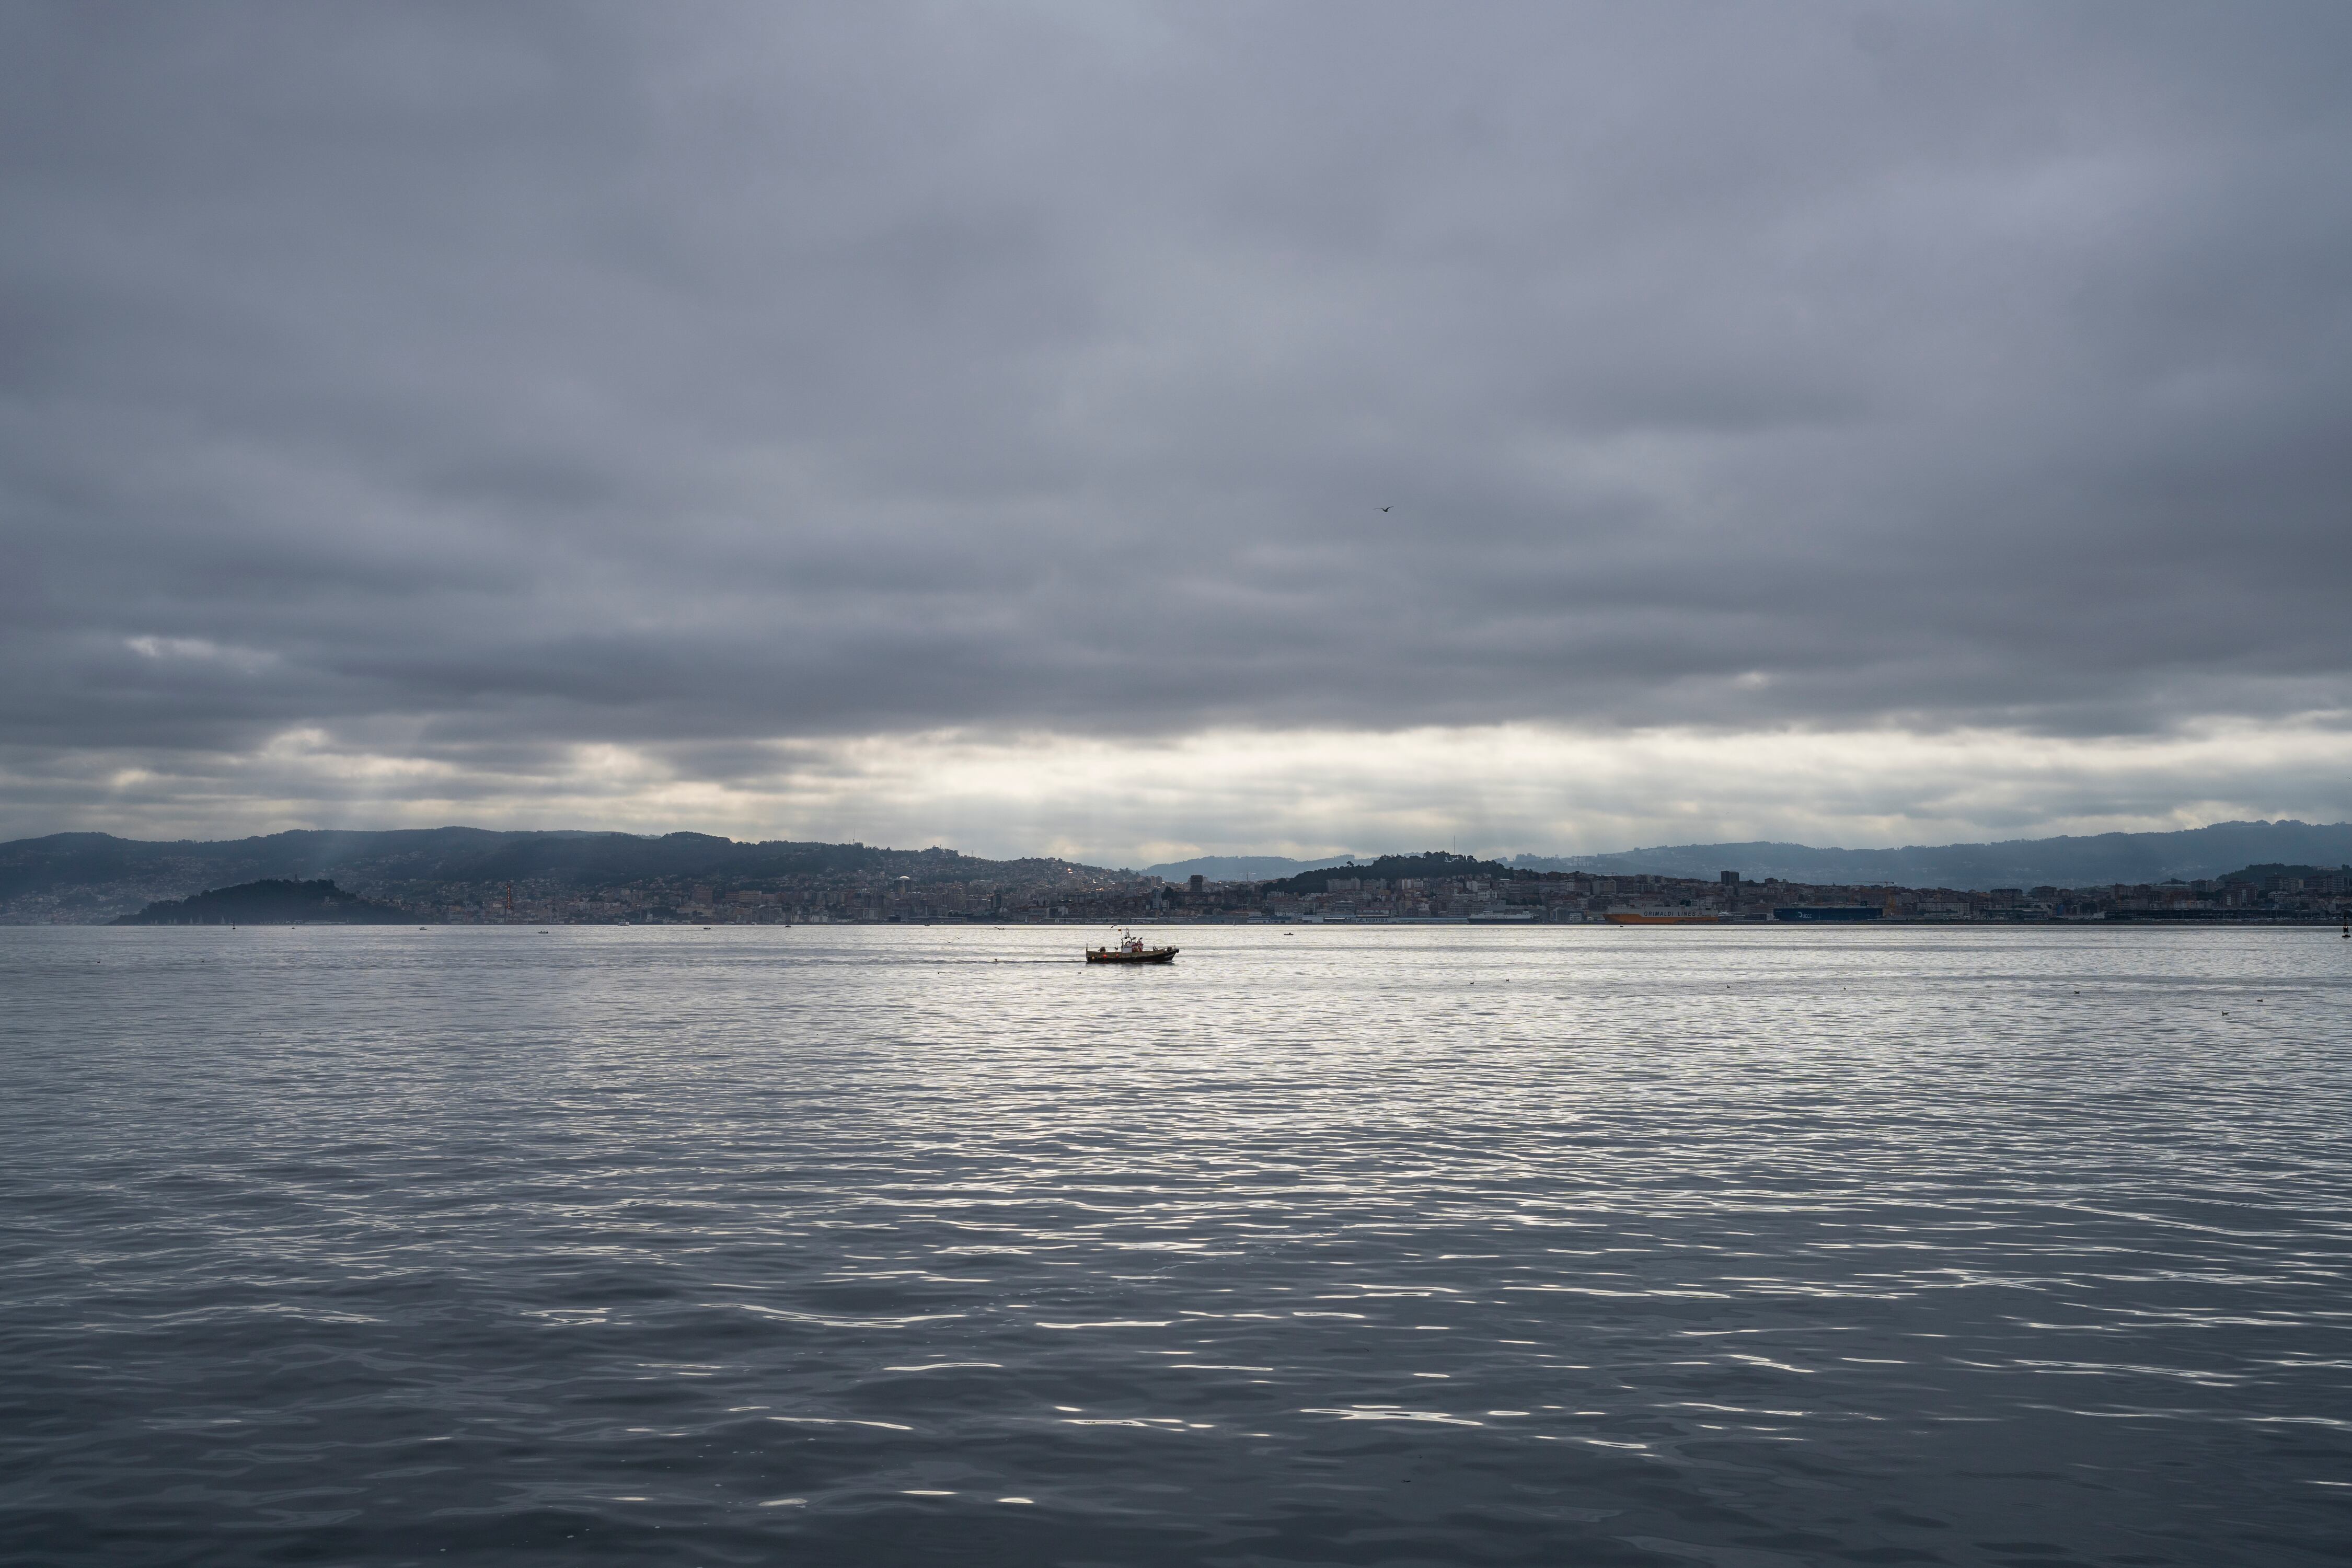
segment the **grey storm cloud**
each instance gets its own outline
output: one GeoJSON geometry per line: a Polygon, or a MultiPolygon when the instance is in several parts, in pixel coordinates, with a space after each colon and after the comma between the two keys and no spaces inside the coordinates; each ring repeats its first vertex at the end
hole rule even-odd
{"type": "Polygon", "coordinates": [[[0,727],[20,752],[247,748],[290,726],[410,726],[411,743],[509,747],[607,740],[681,746],[967,726],[1108,733],[1424,724],[1991,725],[2070,735],[2154,733],[2197,717],[2343,710],[2352,476],[2352,9],[2132,5],[844,6],[114,6],[79,3],[0,12],[0,727]]]}

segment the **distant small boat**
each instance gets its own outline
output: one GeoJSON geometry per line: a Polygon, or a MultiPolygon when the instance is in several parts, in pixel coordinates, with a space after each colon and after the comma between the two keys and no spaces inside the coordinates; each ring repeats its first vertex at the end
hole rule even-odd
{"type": "Polygon", "coordinates": [[[1612,911],[1602,917],[1609,923],[1622,925],[1707,925],[1732,923],[1731,917],[1716,913],[1675,914],[1653,914],[1625,911],[1612,911]]]}
{"type": "Polygon", "coordinates": [[[1181,950],[1175,947],[1151,948],[1128,931],[1122,930],[1120,942],[1115,946],[1097,948],[1086,951],[1085,961],[1089,963],[1170,963],[1181,950]]]}

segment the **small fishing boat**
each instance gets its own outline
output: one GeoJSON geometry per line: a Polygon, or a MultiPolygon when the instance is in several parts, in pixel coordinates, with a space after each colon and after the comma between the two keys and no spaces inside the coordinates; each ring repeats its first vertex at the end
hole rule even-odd
{"type": "Polygon", "coordinates": [[[1175,947],[1147,947],[1142,940],[1122,929],[1119,942],[1116,945],[1086,950],[1085,958],[1087,963],[1169,963],[1181,950],[1175,947]]]}

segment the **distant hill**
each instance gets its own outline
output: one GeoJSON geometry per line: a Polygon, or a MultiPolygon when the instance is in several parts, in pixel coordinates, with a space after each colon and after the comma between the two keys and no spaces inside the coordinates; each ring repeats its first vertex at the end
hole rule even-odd
{"type": "Polygon", "coordinates": [[[218,880],[222,871],[242,879],[310,878],[350,871],[377,881],[488,882],[545,877],[591,884],[659,876],[757,875],[886,868],[924,880],[1006,864],[1035,866],[1045,862],[990,862],[940,848],[905,852],[866,846],[775,841],[747,843],[694,832],[651,836],[569,831],[501,832],[455,826],[431,829],[370,831],[297,831],[226,841],[138,841],[93,833],[63,834],[0,844],[0,900],[48,886],[123,880],[166,868],[218,880]]]}
{"type": "MultiPolygon", "coordinates": [[[[808,873],[901,877],[917,883],[982,880],[1033,883],[1100,873],[1060,859],[988,860],[938,847],[917,850],[797,841],[743,842],[694,832],[654,836],[579,831],[505,832],[457,826],[381,831],[295,831],[236,840],[147,842],[93,833],[61,834],[0,844],[0,919],[11,918],[10,900],[41,919],[105,920],[157,902],[252,882],[327,880],[374,899],[449,885],[541,881],[581,889],[666,879],[754,880],[808,873]]],[[[2082,887],[2217,877],[2246,867],[2352,865],[2352,824],[2224,823],[2183,832],[2096,835],[1969,845],[1853,850],[1780,843],[1689,845],[1575,857],[1517,856],[1514,868],[1696,877],[1710,880],[1727,868],[1751,879],[1976,889],[2050,884],[2082,887]]],[[[1351,864],[1369,876],[1413,874],[1373,871],[1374,857],[1222,856],[1157,865],[1149,873],[1178,882],[1196,872],[1213,881],[1276,881],[1351,864]]]]}
{"type": "Polygon", "coordinates": [[[2283,879],[2308,881],[2347,869],[2344,866],[2327,867],[2273,863],[2249,866],[2223,876],[2218,880],[2233,885],[2247,885],[2258,888],[2267,887],[2283,879]]]}
{"type": "Polygon", "coordinates": [[[1584,870],[1607,875],[1643,874],[1711,879],[1731,869],[1748,879],[1962,889],[2050,885],[2081,887],[2214,878],[2252,864],[2295,863],[2334,867],[2352,862],[2352,824],[2312,825],[2291,821],[2226,822],[2195,829],[2160,833],[2120,833],[1948,846],[1854,850],[1769,842],[1675,846],[1574,857],[1515,856],[1512,864],[1537,870],[1584,870]]]}
{"type": "Polygon", "coordinates": [[[1207,856],[1181,861],[1148,866],[1142,874],[1181,883],[1195,873],[1211,881],[1263,881],[1286,878],[1298,873],[1352,862],[1359,858],[1352,855],[1339,855],[1318,859],[1297,859],[1276,856],[1207,856]]]}
{"type": "Polygon", "coordinates": [[[200,893],[185,900],[152,902],[138,913],[121,916],[114,925],[222,925],[295,923],[373,924],[411,923],[409,914],[342,890],[331,880],[267,879],[200,893]]]}
{"type": "Polygon", "coordinates": [[[452,826],[381,831],[292,831],[230,841],[140,841],[98,833],[71,833],[0,843],[0,919],[12,900],[67,896],[81,919],[102,918],[206,889],[261,880],[338,879],[343,887],[376,896],[451,884],[493,885],[542,879],[579,889],[628,884],[659,878],[755,879],[811,873],[879,873],[921,882],[992,879],[1043,882],[1095,869],[1055,859],[986,860],[942,848],[899,850],[862,845],[787,841],[742,842],[694,832],[655,836],[576,831],[506,832],[452,826]]]}
{"type": "Polygon", "coordinates": [[[1369,879],[1386,884],[1401,879],[1464,878],[1484,877],[1505,879],[1528,875],[1527,869],[1444,851],[1428,851],[1414,856],[1391,855],[1309,869],[1271,884],[1274,889],[1299,895],[1328,893],[1332,879],[1348,878],[1369,879]]]}

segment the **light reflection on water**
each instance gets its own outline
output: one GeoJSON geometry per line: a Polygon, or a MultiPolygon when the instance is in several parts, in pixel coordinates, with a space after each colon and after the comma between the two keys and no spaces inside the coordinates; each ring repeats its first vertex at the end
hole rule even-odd
{"type": "Polygon", "coordinates": [[[24,1562],[407,1561],[1304,1563],[2284,1563],[2352,1551],[2347,1028],[2352,945],[2319,931],[1211,929],[1168,970],[1076,964],[1087,931],[922,928],[0,931],[1,1537],[24,1562]]]}

